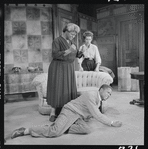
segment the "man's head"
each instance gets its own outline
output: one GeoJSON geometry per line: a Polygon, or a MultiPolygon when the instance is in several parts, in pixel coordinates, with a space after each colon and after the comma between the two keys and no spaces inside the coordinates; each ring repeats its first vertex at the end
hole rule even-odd
{"type": "Polygon", "coordinates": [[[103,84],[100,88],[99,90],[102,101],[104,101],[108,99],[111,95],[112,91],[112,87],[106,84],[103,84]]]}

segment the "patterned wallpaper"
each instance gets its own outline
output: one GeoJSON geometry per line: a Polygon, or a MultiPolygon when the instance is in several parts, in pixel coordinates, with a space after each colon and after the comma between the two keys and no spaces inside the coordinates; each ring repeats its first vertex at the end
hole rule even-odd
{"type": "Polygon", "coordinates": [[[4,24],[4,43],[4,64],[5,68],[4,70],[5,74],[12,73],[11,69],[15,66],[19,66],[22,68],[21,73],[27,73],[27,67],[30,66],[36,67],[37,66],[41,68],[44,72],[48,72],[48,67],[52,59],[51,52],[53,38],[52,33],[52,19],[51,8],[47,7],[18,7],[20,6],[12,7],[7,6],[5,7],[4,24]]]}
{"type": "Polygon", "coordinates": [[[112,5],[102,8],[97,9],[97,19],[100,19],[108,17],[108,18],[110,17],[117,16],[122,14],[122,15],[127,13],[131,13],[131,12],[133,13],[139,11],[143,11],[144,9],[144,4],[112,4],[112,5]]]}
{"type": "Polygon", "coordinates": [[[112,18],[102,19],[98,20],[98,37],[103,36],[114,35],[115,33],[115,21],[113,17],[112,18]]]}
{"type": "Polygon", "coordinates": [[[68,11],[71,11],[71,4],[57,4],[58,7],[68,11]]]}

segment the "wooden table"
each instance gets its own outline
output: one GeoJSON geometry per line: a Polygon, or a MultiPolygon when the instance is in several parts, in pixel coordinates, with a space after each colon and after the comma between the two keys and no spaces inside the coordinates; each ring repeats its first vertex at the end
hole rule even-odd
{"type": "Polygon", "coordinates": [[[132,79],[136,79],[139,80],[140,95],[140,99],[134,99],[134,100],[130,102],[130,104],[134,104],[137,103],[141,105],[144,105],[144,72],[133,72],[132,74],[131,72],[131,77],[132,79]]]}

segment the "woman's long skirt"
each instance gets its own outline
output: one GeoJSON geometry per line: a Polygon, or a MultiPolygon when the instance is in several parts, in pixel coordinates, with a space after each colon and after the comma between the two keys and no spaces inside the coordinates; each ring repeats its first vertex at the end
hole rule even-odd
{"type": "Polygon", "coordinates": [[[86,58],[85,58],[82,63],[83,70],[86,71],[94,71],[96,67],[95,60],[90,60],[86,58]]]}
{"type": "Polygon", "coordinates": [[[47,101],[48,105],[50,105],[55,108],[61,107],[65,106],[63,105],[65,104],[73,99],[77,98],[77,94],[76,81],[75,77],[74,62],[70,62],[64,61],[53,60],[50,65],[48,70],[48,74],[47,91],[47,101]]]}

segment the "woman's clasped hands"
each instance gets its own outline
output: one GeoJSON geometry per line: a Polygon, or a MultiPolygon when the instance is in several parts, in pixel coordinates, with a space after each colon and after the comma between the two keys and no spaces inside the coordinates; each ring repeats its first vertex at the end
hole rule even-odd
{"type": "Polygon", "coordinates": [[[72,52],[76,50],[76,47],[73,43],[70,47],[70,51],[72,52]]]}

